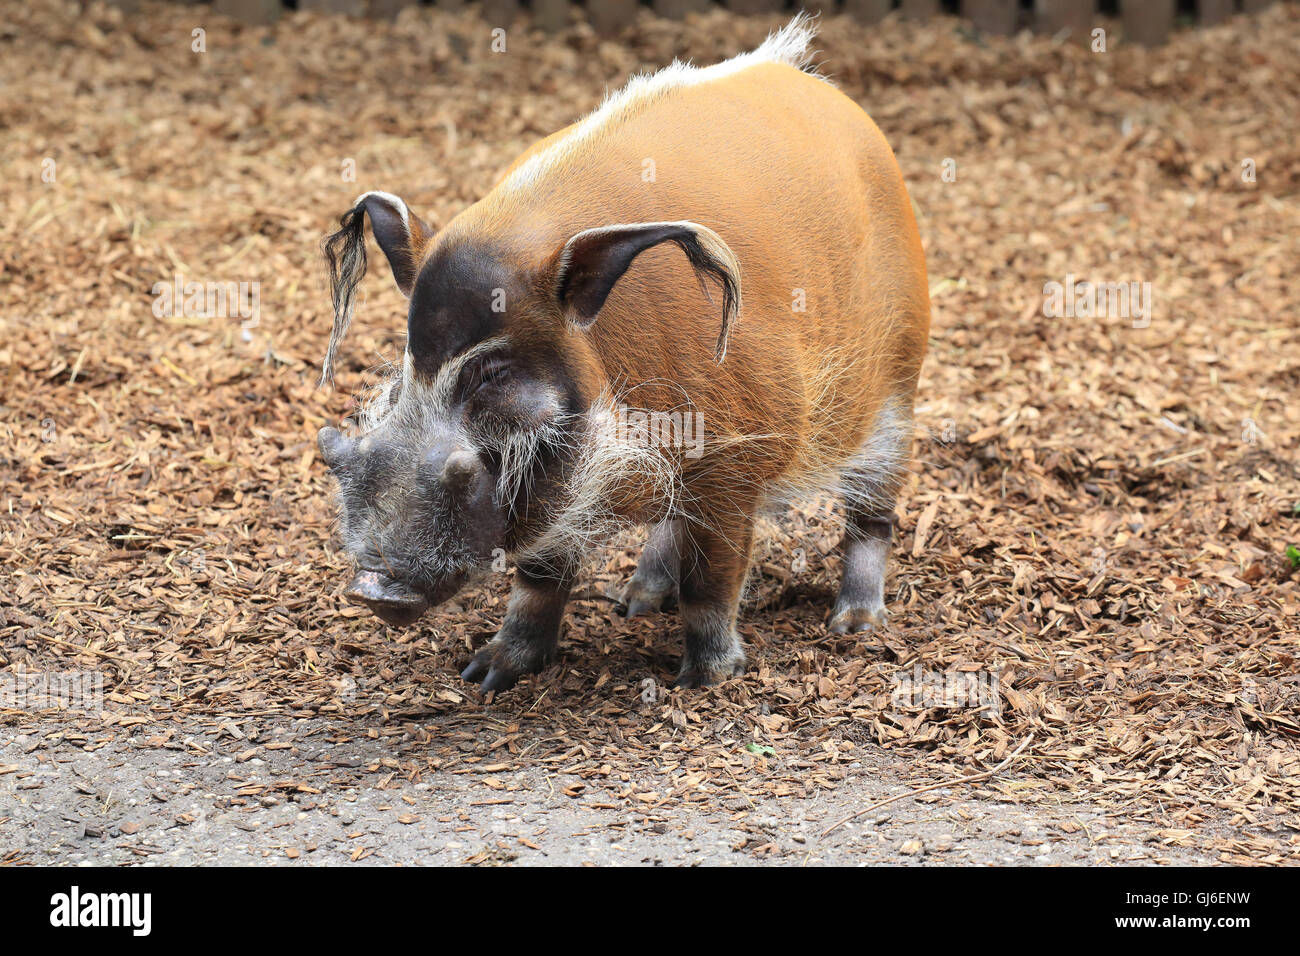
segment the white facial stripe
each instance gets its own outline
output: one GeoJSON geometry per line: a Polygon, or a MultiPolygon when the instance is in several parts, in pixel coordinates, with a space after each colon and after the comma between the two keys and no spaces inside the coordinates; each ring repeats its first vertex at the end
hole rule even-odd
{"type": "MultiPolygon", "coordinates": [[[[478,343],[461,353],[447,360],[437,372],[432,383],[427,386],[420,401],[440,410],[449,409],[453,403],[455,386],[465,365],[486,354],[501,349],[509,344],[509,336],[497,336],[478,343]]],[[[404,378],[406,382],[415,383],[413,359],[408,349],[404,357],[404,378]]]]}

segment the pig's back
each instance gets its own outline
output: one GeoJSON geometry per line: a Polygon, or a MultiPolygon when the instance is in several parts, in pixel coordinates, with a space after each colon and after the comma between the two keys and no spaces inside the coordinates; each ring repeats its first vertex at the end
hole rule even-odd
{"type": "Polygon", "coordinates": [[[765,450],[771,473],[820,469],[862,446],[883,403],[904,393],[909,404],[928,329],[929,311],[923,256],[905,187],[891,151],[877,127],[855,103],[828,83],[785,63],[763,62],[708,80],[664,87],[589,126],[590,118],[537,144],[479,206],[495,235],[511,235],[544,256],[582,229],[619,223],[689,219],[712,228],[728,243],[742,265],[743,307],[721,367],[712,358],[722,308],[702,295],[684,256],[670,243],[639,255],[613,292],[588,336],[612,380],[663,382],[662,402],[678,401],[684,389],[714,432],[783,435],[789,440],[765,450]]]}

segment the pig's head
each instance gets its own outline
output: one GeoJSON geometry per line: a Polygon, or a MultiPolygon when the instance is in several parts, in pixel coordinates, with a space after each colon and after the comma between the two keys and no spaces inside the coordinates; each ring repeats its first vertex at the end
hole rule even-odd
{"type": "Polygon", "coordinates": [[[408,302],[407,347],[400,365],[362,411],[356,436],[326,426],[317,436],[321,455],[338,482],[342,544],[358,569],[345,594],[392,624],[407,624],[454,593],[499,553],[519,554],[534,544],[572,501],[571,479],[584,454],[591,405],[606,384],[600,364],[580,333],[594,322],[612,288],[641,250],[671,240],[684,250],[698,275],[718,278],[724,289],[724,325],[736,309],[735,260],[721,240],[705,228],[688,223],[652,223],[592,229],[577,233],[532,263],[526,254],[495,245],[493,239],[445,231],[437,236],[396,196],[374,192],[363,195],[342,219],[342,228],[325,242],[336,315],[321,383],[331,382],[334,357],[350,320],[354,294],[366,268],[364,225],[366,216],[408,302]]]}

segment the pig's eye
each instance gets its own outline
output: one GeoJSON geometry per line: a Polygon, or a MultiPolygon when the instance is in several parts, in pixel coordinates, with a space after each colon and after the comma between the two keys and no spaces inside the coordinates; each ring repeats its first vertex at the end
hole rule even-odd
{"type": "Polygon", "coordinates": [[[510,366],[504,361],[489,361],[479,368],[477,379],[474,388],[474,394],[478,394],[487,388],[502,383],[510,377],[510,366]]]}

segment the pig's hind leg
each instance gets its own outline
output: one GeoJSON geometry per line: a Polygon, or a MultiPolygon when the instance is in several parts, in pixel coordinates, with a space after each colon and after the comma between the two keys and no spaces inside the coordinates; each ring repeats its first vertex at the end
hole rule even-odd
{"type": "Polygon", "coordinates": [[[885,624],[884,589],[888,557],[896,519],[892,513],[885,515],[856,512],[849,514],[843,543],[843,575],[839,593],[826,625],[832,633],[842,634],[863,631],[885,624]]]}
{"type": "Polygon", "coordinates": [[[504,621],[496,636],[480,649],[461,675],[465,681],[480,683],[484,692],[507,690],[524,676],[538,672],[555,658],[563,616],[576,573],[576,561],[567,563],[562,569],[523,562],[518,566],[504,621]]]}
{"type": "Polygon", "coordinates": [[[643,550],[635,572],[621,598],[620,613],[629,618],[671,608],[676,604],[681,565],[682,530],[679,518],[660,522],[654,526],[643,550]]]}
{"type": "Polygon", "coordinates": [[[827,620],[828,630],[839,634],[859,632],[884,625],[886,616],[884,593],[888,557],[896,523],[895,502],[902,483],[911,443],[911,413],[894,406],[884,411],[862,453],[842,475],[842,489],[846,514],[846,527],[843,542],[843,574],[839,594],[827,620]]]}

